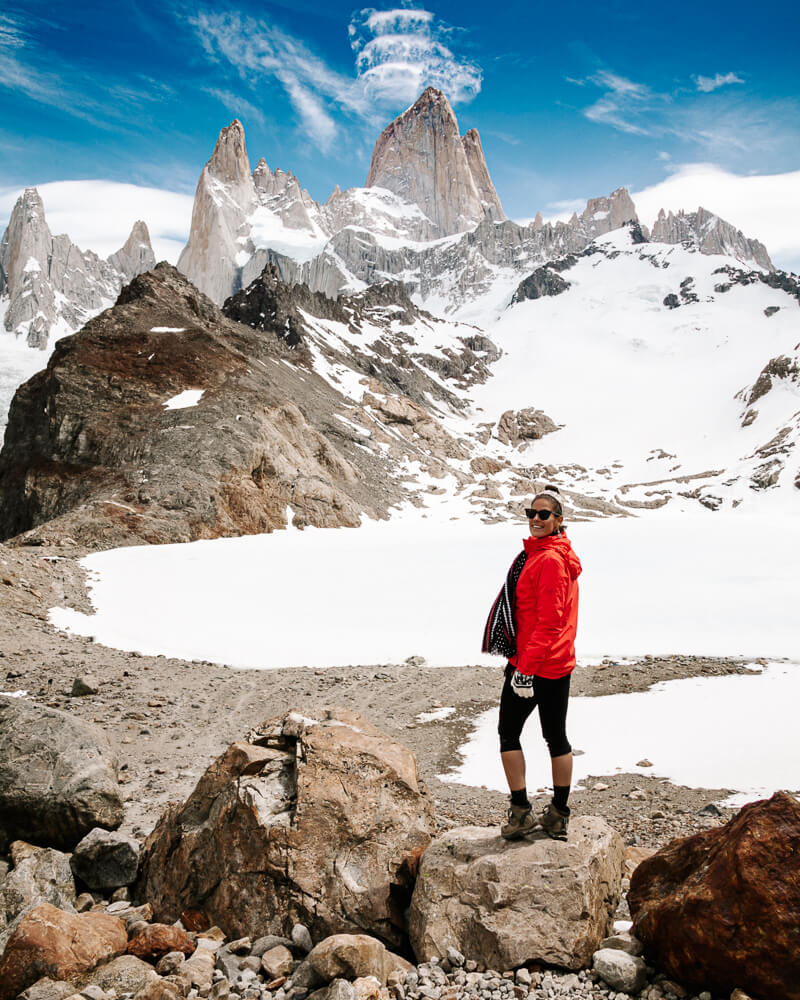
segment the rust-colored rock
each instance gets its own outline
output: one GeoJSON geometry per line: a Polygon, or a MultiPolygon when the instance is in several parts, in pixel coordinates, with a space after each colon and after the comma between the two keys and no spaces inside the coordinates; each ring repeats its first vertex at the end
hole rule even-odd
{"type": "Polygon", "coordinates": [[[180,920],[184,927],[190,932],[196,933],[208,930],[211,926],[211,920],[203,910],[190,908],[183,911],[180,916],[180,920]]]}
{"type": "Polygon", "coordinates": [[[158,923],[148,925],[128,943],[128,953],[143,959],[155,962],[169,952],[175,952],[179,951],[188,956],[194,952],[195,946],[193,941],[185,931],[176,926],[158,923]]]}
{"type": "Polygon", "coordinates": [[[800,802],[780,791],[768,800],[750,803],[725,825],[672,843],[638,865],[632,877],[628,900],[633,920],[633,934],[643,942],[646,956],[661,969],[691,989],[727,995],[737,987],[758,997],[800,1000],[800,802]]]}
{"type": "Polygon", "coordinates": [[[418,859],[429,843],[433,827],[432,803],[419,781],[414,754],[356,714],[343,709],[326,709],[314,720],[293,712],[264,724],[231,747],[210,766],[185,804],[169,807],[146,842],[136,896],[152,901],[156,918],[169,923],[188,907],[199,907],[231,937],[289,934],[295,922],[307,925],[315,941],[336,933],[368,932],[400,951],[406,944],[404,911],[411,897],[418,859]]]}
{"type": "Polygon", "coordinates": [[[23,990],[43,977],[68,981],[92,969],[100,963],[124,952],[127,944],[127,935],[124,923],[112,915],[101,913],[69,914],[47,903],[43,903],[31,910],[23,919],[10,938],[0,962],[0,1000],[12,1000],[23,990]]]}

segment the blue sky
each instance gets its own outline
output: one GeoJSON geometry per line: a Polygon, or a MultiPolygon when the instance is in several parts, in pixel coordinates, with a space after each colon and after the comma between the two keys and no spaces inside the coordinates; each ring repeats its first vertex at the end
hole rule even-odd
{"type": "Polygon", "coordinates": [[[449,94],[463,132],[474,125],[480,131],[490,171],[507,213],[516,218],[557,211],[625,184],[634,191],[656,184],[686,164],[709,163],[737,175],[778,174],[800,169],[800,100],[796,50],[800,18],[797,5],[769,0],[761,3],[607,0],[603,2],[442,2],[361,9],[335,0],[190,4],[180,2],[74,3],[58,7],[36,0],[13,3],[0,13],[0,190],[75,179],[103,179],[191,193],[220,128],[237,115],[244,123],[252,166],[263,155],[270,165],[292,170],[315,199],[325,199],[333,188],[363,184],[373,143],[382,128],[431,82],[449,94]]]}

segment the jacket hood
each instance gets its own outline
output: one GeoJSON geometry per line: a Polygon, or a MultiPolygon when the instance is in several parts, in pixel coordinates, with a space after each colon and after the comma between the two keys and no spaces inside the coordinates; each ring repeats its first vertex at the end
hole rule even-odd
{"type": "Polygon", "coordinates": [[[546,536],[537,540],[529,536],[523,540],[524,549],[530,558],[537,554],[546,550],[555,550],[563,559],[572,580],[576,580],[582,571],[581,563],[577,555],[572,548],[571,544],[565,533],[546,536]]]}

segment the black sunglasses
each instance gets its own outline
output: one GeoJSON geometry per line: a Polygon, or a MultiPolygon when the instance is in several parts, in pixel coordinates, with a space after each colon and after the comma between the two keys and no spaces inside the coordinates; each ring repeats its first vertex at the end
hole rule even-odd
{"type": "Polygon", "coordinates": [[[527,508],[525,510],[526,517],[530,520],[535,520],[537,517],[543,521],[547,520],[552,516],[554,516],[554,512],[550,510],[527,508]]]}

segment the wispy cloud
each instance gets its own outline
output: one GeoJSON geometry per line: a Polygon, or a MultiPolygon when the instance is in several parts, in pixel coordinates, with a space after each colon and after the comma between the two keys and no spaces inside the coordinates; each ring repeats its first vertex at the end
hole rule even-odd
{"type": "Polygon", "coordinates": [[[141,87],[115,81],[99,81],[78,73],[66,62],[41,49],[35,40],[36,21],[26,21],[18,16],[0,13],[0,88],[7,88],[38,103],[57,108],[73,117],[87,121],[100,128],[128,129],[130,108],[162,99],[174,93],[168,86],[140,76],[141,87]],[[91,95],[91,90],[100,91],[96,98],[91,95]]]}
{"type": "Polygon", "coordinates": [[[283,89],[307,138],[324,152],[330,150],[337,135],[337,114],[342,113],[368,123],[374,129],[386,107],[411,103],[428,84],[444,90],[453,104],[468,100],[480,90],[482,75],[478,66],[456,56],[445,42],[457,31],[439,22],[433,12],[405,8],[382,11],[367,8],[354,15],[347,29],[355,59],[354,76],[335,71],[302,41],[274,24],[237,14],[202,11],[189,19],[208,57],[219,64],[228,63],[254,89],[265,78],[275,79],[283,89]]]}
{"type": "Polygon", "coordinates": [[[204,87],[204,92],[217,99],[229,112],[237,117],[243,116],[264,126],[266,119],[262,111],[252,103],[229,90],[204,87]]]}
{"type": "Polygon", "coordinates": [[[355,54],[358,79],[368,96],[382,102],[398,101],[412,102],[426,86],[432,86],[445,92],[452,104],[464,103],[472,99],[481,89],[482,75],[480,67],[472,61],[457,57],[448,44],[454,30],[438,21],[434,14],[426,10],[405,8],[379,11],[368,8],[355,14],[348,28],[352,49],[355,54]]]}
{"type": "Polygon", "coordinates": [[[679,87],[667,93],[654,90],[645,84],[634,81],[608,70],[602,70],[581,81],[569,81],[593,86],[603,91],[600,97],[581,111],[585,118],[628,134],[661,139],[674,139],[699,149],[706,155],[734,158],[760,150],[776,154],[797,141],[798,104],[793,100],[763,100],[741,92],[714,93],[727,84],[744,82],[732,73],[711,78],[696,77],[697,88],[679,87]]]}
{"type": "Polygon", "coordinates": [[[727,85],[736,84],[743,84],[745,81],[735,73],[730,72],[726,74],[717,74],[713,77],[708,77],[700,75],[693,77],[698,90],[707,93],[727,85]]]}

